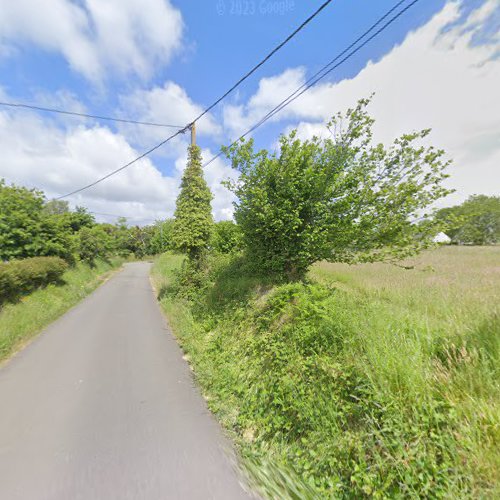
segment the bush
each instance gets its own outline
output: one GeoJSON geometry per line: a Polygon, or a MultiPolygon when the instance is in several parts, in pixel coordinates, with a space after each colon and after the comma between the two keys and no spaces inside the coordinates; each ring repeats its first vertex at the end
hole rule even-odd
{"type": "Polygon", "coordinates": [[[227,254],[238,252],[243,249],[243,236],[240,228],[232,221],[220,221],[220,222],[215,223],[211,241],[211,247],[216,251],[220,253],[227,254]]]}
{"type": "Polygon", "coordinates": [[[59,282],[69,265],[59,257],[36,257],[27,259],[9,262],[0,264],[0,305],[6,302],[14,302],[22,296],[30,293],[39,288],[49,284],[59,282]]]}

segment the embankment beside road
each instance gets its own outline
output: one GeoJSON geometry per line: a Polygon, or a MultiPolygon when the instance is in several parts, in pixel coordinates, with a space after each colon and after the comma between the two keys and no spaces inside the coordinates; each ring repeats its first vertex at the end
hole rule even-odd
{"type": "Polygon", "coordinates": [[[181,256],[163,255],[152,269],[162,306],[192,366],[209,405],[236,442],[252,476],[265,496],[280,498],[446,497],[451,498],[494,498],[498,493],[500,391],[498,383],[500,324],[498,297],[500,247],[488,248],[448,248],[426,253],[403,268],[384,265],[344,266],[316,265],[307,283],[277,284],[253,274],[251,266],[239,257],[211,257],[208,269],[199,275],[179,278],[181,256]]]}

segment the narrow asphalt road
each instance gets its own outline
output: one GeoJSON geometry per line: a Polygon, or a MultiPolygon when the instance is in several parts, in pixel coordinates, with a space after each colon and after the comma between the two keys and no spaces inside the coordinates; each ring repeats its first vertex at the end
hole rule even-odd
{"type": "Polygon", "coordinates": [[[32,500],[221,499],[239,500],[250,497],[240,485],[229,446],[195,386],[189,369],[159,310],[149,282],[149,265],[145,263],[127,264],[124,269],[79,305],[53,324],[33,343],[0,369],[0,500],[32,500]]]}

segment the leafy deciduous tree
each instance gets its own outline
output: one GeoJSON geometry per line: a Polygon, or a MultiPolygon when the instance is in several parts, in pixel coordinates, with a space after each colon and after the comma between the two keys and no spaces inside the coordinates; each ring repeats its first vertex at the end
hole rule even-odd
{"type": "Polygon", "coordinates": [[[45,202],[43,192],[13,185],[7,186],[4,181],[0,179],[0,260],[19,259],[38,256],[58,256],[69,262],[73,261],[72,250],[71,231],[66,221],[62,219],[63,215],[54,215],[44,210],[45,202]]]}
{"type": "Polygon", "coordinates": [[[309,141],[300,142],[295,132],[280,138],[280,152],[271,154],[264,150],[255,153],[252,141],[242,141],[225,151],[240,174],[239,180],[229,184],[238,199],[235,205],[235,219],[243,231],[246,248],[263,269],[277,273],[291,280],[302,278],[311,264],[319,260],[350,263],[400,258],[416,252],[428,243],[427,234],[433,234],[430,226],[411,223],[421,215],[421,211],[449,192],[440,185],[447,176],[443,171],[449,162],[443,160],[444,151],[418,146],[414,143],[430,134],[429,130],[403,135],[388,148],[372,142],[372,127],[374,120],[367,115],[366,107],[370,100],[360,100],[355,109],[350,109],[345,116],[337,114],[328,125],[332,137],[325,139],[315,137],[309,141]]]}
{"type": "Polygon", "coordinates": [[[436,214],[436,220],[444,222],[446,234],[452,239],[452,243],[481,245],[496,244],[500,242],[500,196],[473,195],[461,205],[440,209],[436,214]]]}
{"type": "Polygon", "coordinates": [[[97,225],[90,228],[88,227],[83,227],[78,233],[78,252],[80,259],[93,266],[97,257],[106,258],[114,249],[113,241],[110,235],[102,225],[97,225]]]}

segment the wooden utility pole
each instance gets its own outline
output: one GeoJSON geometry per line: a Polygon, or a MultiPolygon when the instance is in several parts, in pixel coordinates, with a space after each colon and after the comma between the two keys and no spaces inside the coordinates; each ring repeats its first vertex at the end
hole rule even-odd
{"type": "Polygon", "coordinates": [[[196,122],[193,122],[191,125],[191,146],[196,146],[196,122]]]}

